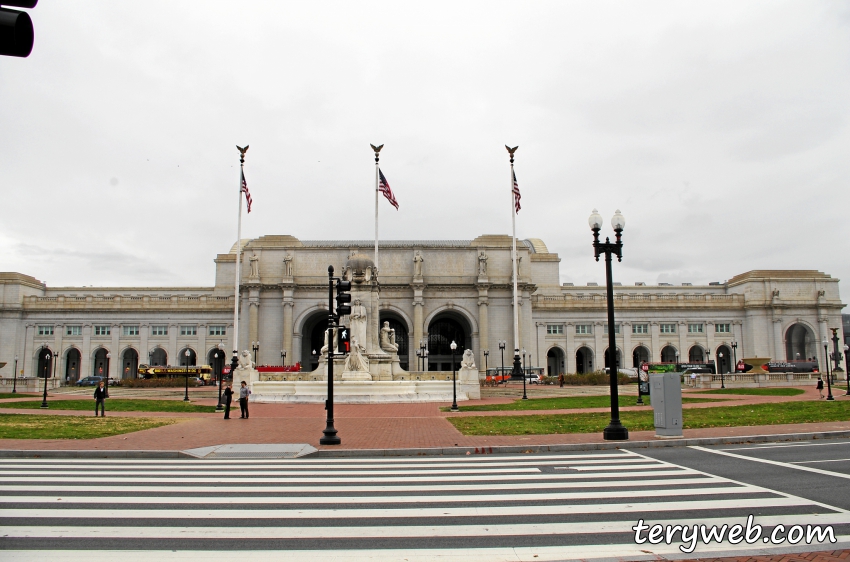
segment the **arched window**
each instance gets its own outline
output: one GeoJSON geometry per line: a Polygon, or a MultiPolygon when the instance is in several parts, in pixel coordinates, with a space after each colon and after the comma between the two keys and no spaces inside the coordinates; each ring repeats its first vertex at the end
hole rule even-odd
{"type": "Polygon", "coordinates": [[[428,332],[428,371],[452,371],[452,352],[450,345],[453,340],[457,346],[455,353],[455,367],[456,369],[465,349],[469,347],[466,336],[466,331],[459,321],[445,316],[434,320],[430,325],[428,332]]]}

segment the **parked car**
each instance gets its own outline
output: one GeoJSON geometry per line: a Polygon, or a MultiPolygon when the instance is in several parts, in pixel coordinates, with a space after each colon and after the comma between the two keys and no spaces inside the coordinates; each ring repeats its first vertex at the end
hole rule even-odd
{"type": "Polygon", "coordinates": [[[541,379],[540,375],[536,374],[527,374],[526,377],[526,382],[529,384],[539,384],[541,383],[541,379]]]}
{"type": "Polygon", "coordinates": [[[189,386],[204,386],[204,383],[205,384],[203,379],[199,377],[190,377],[189,376],[188,381],[189,386]]]}
{"type": "Polygon", "coordinates": [[[99,383],[104,380],[103,377],[95,376],[91,376],[83,378],[76,382],[76,386],[98,386],[99,383]]]}

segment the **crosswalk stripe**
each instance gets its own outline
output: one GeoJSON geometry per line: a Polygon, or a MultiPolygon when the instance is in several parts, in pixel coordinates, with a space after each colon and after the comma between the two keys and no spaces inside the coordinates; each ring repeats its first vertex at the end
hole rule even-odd
{"type": "Polygon", "coordinates": [[[383,518],[425,518],[539,515],[562,515],[612,513],[631,513],[687,510],[730,509],[801,506],[812,505],[810,501],[799,498],[778,497],[774,498],[719,500],[707,500],[663,502],[641,502],[598,504],[463,507],[363,509],[277,509],[273,510],[257,509],[246,510],[236,509],[203,509],[178,511],[167,509],[98,509],[96,513],[89,509],[0,509],[0,518],[91,518],[94,514],[98,519],[131,518],[151,519],[160,518],[200,519],[271,519],[310,518],[321,519],[378,517],[383,518]]]}
{"type": "MultiPolygon", "coordinates": [[[[362,485],[340,486],[335,485],[311,486],[294,485],[282,486],[246,486],[239,492],[268,493],[292,493],[296,492],[315,493],[319,492],[336,493],[343,493],[355,491],[381,493],[396,491],[445,491],[516,490],[541,489],[541,482],[495,482],[455,484],[430,484],[423,483],[412,485],[362,485]]],[[[607,481],[601,482],[586,481],[546,482],[546,490],[581,488],[596,488],[666,486],[688,484],[696,485],[715,484],[728,481],[711,476],[703,476],[700,472],[679,478],[648,480],[607,481]]],[[[200,486],[183,485],[179,486],[125,485],[121,486],[97,484],[93,485],[39,485],[37,490],[47,492],[87,492],[110,493],[137,492],[141,489],[147,492],[162,492],[207,493],[216,488],[208,485],[200,486]]],[[[0,492],[10,492],[19,493],[33,490],[33,486],[29,484],[12,485],[0,483],[0,492]]]]}
{"type": "MultiPolygon", "coordinates": [[[[169,538],[204,539],[292,539],[326,538],[327,527],[228,527],[222,528],[196,527],[95,526],[77,527],[66,525],[54,528],[30,526],[0,526],[0,536],[8,537],[55,538],[142,538],[146,539],[169,538]]],[[[632,520],[619,521],[515,524],[485,524],[441,526],[427,525],[339,526],[334,528],[334,537],[339,538],[367,537],[372,538],[460,537],[483,536],[512,536],[626,533],[634,533],[633,528],[636,522],[632,520]]],[[[729,518],[710,518],[706,519],[678,519],[653,522],[665,525],[721,525],[729,522],[729,518]]],[[[850,518],[842,514],[817,514],[807,519],[811,524],[834,525],[850,523],[850,518]]],[[[799,523],[800,515],[775,517],[767,516],[759,519],[759,523],[766,526],[780,524],[791,526],[799,523]]]]}
{"type": "MultiPolygon", "coordinates": [[[[540,469],[536,467],[519,467],[517,468],[465,468],[454,470],[415,469],[405,470],[383,470],[376,474],[382,476],[386,475],[453,474],[492,474],[515,473],[541,473],[540,469]]],[[[235,477],[242,476],[250,477],[261,476],[277,476],[281,475],[294,476],[311,476],[316,474],[317,470],[304,470],[283,469],[279,470],[227,470],[228,474],[235,477]]],[[[55,475],[56,471],[8,471],[4,473],[10,477],[19,476],[46,476],[55,475]]],[[[157,476],[190,476],[194,477],[198,475],[198,470],[168,470],[162,471],[156,470],[157,476]]],[[[120,470],[120,477],[137,476],[149,476],[152,471],[148,470],[120,470]]],[[[331,470],[329,471],[321,471],[323,475],[330,476],[349,475],[352,471],[344,470],[331,470]]],[[[652,465],[637,465],[641,468],[656,468],[652,465]]],[[[113,472],[108,476],[116,476],[113,472]]]]}
{"type": "Polygon", "coordinates": [[[269,504],[359,504],[376,503],[380,504],[401,503],[463,503],[478,502],[561,501],[628,497],[633,498],[765,493],[765,489],[755,486],[725,486],[705,489],[679,488],[670,488],[659,490],[631,490],[555,493],[549,492],[518,494],[443,495],[395,496],[316,496],[260,497],[184,496],[45,496],[0,496],[3,503],[36,503],[91,504],[101,505],[112,504],[228,504],[248,505],[269,504]]]}

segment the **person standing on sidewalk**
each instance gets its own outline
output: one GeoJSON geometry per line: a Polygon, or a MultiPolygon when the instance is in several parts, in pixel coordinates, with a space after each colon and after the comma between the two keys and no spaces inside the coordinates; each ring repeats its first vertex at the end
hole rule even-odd
{"type": "Polygon", "coordinates": [[[819,375],[816,388],[818,389],[820,395],[820,399],[824,399],[823,393],[824,385],[823,380],[819,375]]]}
{"type": "Polygon", "coordinates": [[[558,378],[559,382],[559,386],[562,388],[564,385],[565,380],[565,376],[564,373],[560,373],[558,378]]]}
{"type": "Polygon", "coordinates": [[[105,417],[105,409],[104,407],[106,395],[106,390],[104,387],[104,383],[101,381],[97,387],[94,392],[94,397],[96,401],[95,408],[95,417],[99,416],[98,415],[98,406],[100,409],[102,417],[105,417]]]}
{"type": "Polygon", "coordinates": [[[241,413],[241,419],[248,419],[249,415],[248,408],[248,399],[251,393],[252,392],[248,389],[245,381],[242,381],[241,384],[239,398],[241,413]]]}
{"type": "Polygon", "coordinates": [[[233,392],[230,384],[228,384],[224,390],[225,406],[224,415],[224,419],[230,419],[230,409],[232,400],[233,392]]]}

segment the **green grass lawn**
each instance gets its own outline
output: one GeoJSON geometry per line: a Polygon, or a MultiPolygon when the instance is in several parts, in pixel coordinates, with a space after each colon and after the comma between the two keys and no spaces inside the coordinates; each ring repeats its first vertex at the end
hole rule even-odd
{"type": "Polygon", "coordinates": [[[721,394],[744,395],[777,396],[794,396],[803,394],[805,390],[797,388],[777,387],[775,388],[733,388],[718,389],[703,391],[699,391],[700,394],[721,394]]]}
{"type": "MultiPolygon", "coordinates": [[[[684,410],[683,415],[684,429],[804,423],[850,420],[850,403],[843,401],[830,402],[822,401],[802,401],[738,406],[724,406],[684,410]]],[[[608,412],[560,415],[486,416],[452,417],[447,419],[464,435],[530,435],[601,432],[611,419],[608,412]]],[[[634,431],[654,429],[652,410],[621,411],[621,420],[628,429],[634,431]]]]}
{"type": "Polygon", "coordinates": [[[90,439],[128,433],[176,423],[180,420],[169,418],[136,418],[65,416],[18,414],[0,414],[0,439],[90,439]]]}
{"type": "MultiPolygon", "coordinates": [[[[610,407],[610,396],[600,396],[559,397],[523,400],[519,399],[507,404],[499,404],[464,406],[459,406],[460,411],[497,411],[569,409],[610,407]]],[[[620,396],[618,402],[620,407],[635,406],[637,401],[637,396],[620,396]]],[[[697,398],[683,398],[683,403],[716,402],[723,402],[725,399],[697,398]]],[[[650,404],[650,396],[643,396],[643,403],[650,404]]],[[[443,407],[441,411],[449,411],[449,407],[443,407]]]]}
{"type": "MultiPolygon", "coordinates": [[[[106,411],[139,412],[175,412],[179,413],[200,412],[215,413],[215,406],[198,405],[180,400],[153,400],[108,398],[105,403],[106,411]]],[[[94,411],[95,399],[47,399],[50,409],[67,410],[94,411]]],[[[0,403],[0,408],[12,408],[35,409],[40,408],[41,400],[28,401],[0,403]]]]}
{"type": "Polygon", "coordinates": [[[0,399],[21,398],[31,398],[35,396],[34,394],[24,394],[20,393],[0,393],[0,399]]]}

